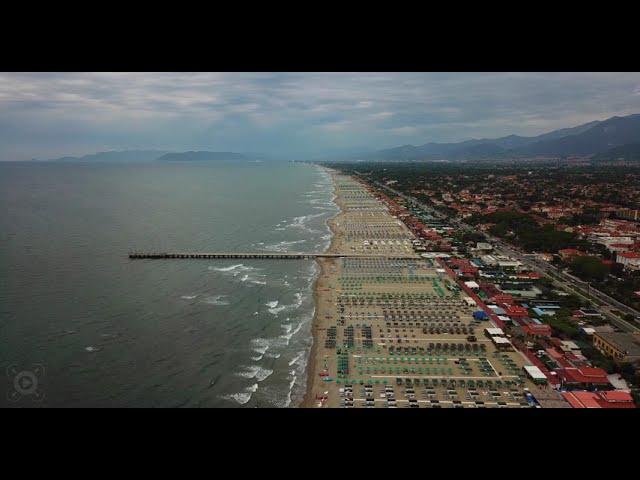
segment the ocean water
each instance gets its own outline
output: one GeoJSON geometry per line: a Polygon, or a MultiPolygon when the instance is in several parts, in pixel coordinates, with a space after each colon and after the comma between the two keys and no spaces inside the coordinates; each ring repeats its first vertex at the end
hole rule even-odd
{"type": "Polygon", "coordinates": [[[328,247],[331,235],[325,221],[336,213],[330,177],[318,167],[278,161],[274,163],[248,163],[130,164],[0,163],[0,362],[4,391],[0,400],[4,406],[173,407],[287,407],[299,404],[306,388],[305,369],[311,345],[311,322],[314,310],[312,287],[318,269],[312,260],[128,260],[128,251],[323,251],[328,247]],[[16,383],[19,372],[27,372],[31,383],[16,383]]]}

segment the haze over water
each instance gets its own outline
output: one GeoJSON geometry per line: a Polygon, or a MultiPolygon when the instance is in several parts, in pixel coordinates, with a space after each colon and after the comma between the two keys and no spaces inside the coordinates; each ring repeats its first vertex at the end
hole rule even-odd
{"type": "MultiPolygon", "coordinates": [[[[4,370],[13,364],[24,370],[42,364],[46,373],[39,383],[45,399],[38,403],[25,396],[15,406],[226,406],[294,406],[304,394],[306,361],[311,344],[310,326],[314,308],[311,287],[316,274],[315,261],[223,260],[128,260],[128,251],[323,251],[331,239],[325,221],[336,213],[329,177],[316,167],[285,163],[111,164],[17,163],[0,164],[0,340],[0,364],[4,370]]],[[[4,392],[0,401],[12,406],[4,392]]],[[[2,383],[6,391],[12,387],[9,380],[2,383]]]]}

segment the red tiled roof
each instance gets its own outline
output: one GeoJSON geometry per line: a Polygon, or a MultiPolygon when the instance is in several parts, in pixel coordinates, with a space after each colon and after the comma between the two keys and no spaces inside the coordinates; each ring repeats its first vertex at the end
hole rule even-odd
{"type": "Polygon", "coordinates": [[[640,253],[638,252],[621,252],[617,253],[617,256],[620,257],[632,259],[640,259],[640,253]]]}
{"type": "Polygon", "coordinates": [[[607,376],[607,372],[599,368],[584,367],[580,368],[566,368],[558,369],[559,375],[563,378],[565,382],[570,383],[601,384],[609,384],[607,376]]]}
{"type": "Polygon", "coordinates": [[[551,336],[552,332],[551,326],[546,324],[527,324],[522,327],[522,330],[527,334],[532,335],[551,336]]]}
{"type": "Polygon", "coordinates": [[[573,392],[562,392],[563,398],[574,408],[636,408],[632,397],[628,392],[614,391],[595,392],[575,391],[573,392]]]}
{"type": "Polygon", "coordinates": [[[561,358],[562,356],[562,354],[552,347],[548,347],[550,348],[546,348],[545,350],[548,356],[555,360],[557,360],[561,358]]]}
{"type": "MultiPolygon", "coordinates": [[[[564,353],[564,354],[567,359],[571,361],[577,361],[579,360],[577,356],[573,353],[570,351],[568,351],[564,353]]],[[[589,367],[584,367],[587,368],[589,367]]]]}
{"type": "Polygon", "coordinates": [[[631,394],[627,392],[621,391],[604,391],[600,393],[601,397],[605,400],[609,402],[632,402],[633,398],[631,394]]]}
{"type": "Polygon", "coordinates": [[[506,310],[506,315],[513,317],[527,317],[528,313],[527,309],[521,306],[514,305],[510,305],[506,310]]]}
{"type": "Polygon", "coordinates": [[[596,400],[595,395],[590,392],[563,392],[562,395],[565,400],[574,408],[602,408],[600,404],[596,400]]]}
{"type": "Polygon", "coordinates": [[[484,283],[480,283],[480,289],[485,292],[488,297],[490,297],[496,295],[500,293],[500,290],[492,284],[484,283]]]}
{"type": "Polygon", "coordinates": [[[511,295],[507,294],[496,294],[489,299],[497,304],[504,304],[508,305],[513,304],[514,300],[514,299],[511,295]]]}
{"type": "Polygon", "coordinates": [[[562,352],[558,351],[555,347],[550,347],[545,349],[548,356],[558,363],[561,367],[566,368],[573,368],[574,366],[568,359],[566,355],[562,352]]]}

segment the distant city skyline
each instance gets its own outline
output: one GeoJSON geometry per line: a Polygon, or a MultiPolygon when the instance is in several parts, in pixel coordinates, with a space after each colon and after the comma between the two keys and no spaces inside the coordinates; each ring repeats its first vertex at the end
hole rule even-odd
{"type": "Polygon", "coordinates": [[[67,155],[80,155],[110,150],[142,149],[253,152],[290,157],[311,157],[432,142],[454,142],[475,138],[493,138],[513,134],[530,136],[613,116],[640,113],[640,74],[636,73],[0,73],[0,161],[44,159],[67,155]]]}

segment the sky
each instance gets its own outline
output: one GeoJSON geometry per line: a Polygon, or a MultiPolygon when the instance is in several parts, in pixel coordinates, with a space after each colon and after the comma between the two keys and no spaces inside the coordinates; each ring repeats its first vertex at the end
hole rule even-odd
{"type": "Polygon", "coordinates": [[[100,151],[136,149],[234,151],[302,159],[412,144],[461,141],[473,138],[492,138],[513,134],[529,136],[617,115],[640,113],[640,73],[201,73],[68,73],[0,73],[0,160],[48,159],[66,155],[81,155],[100,151]]]}

